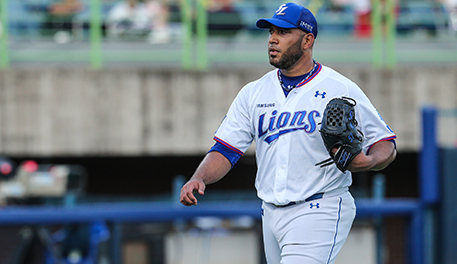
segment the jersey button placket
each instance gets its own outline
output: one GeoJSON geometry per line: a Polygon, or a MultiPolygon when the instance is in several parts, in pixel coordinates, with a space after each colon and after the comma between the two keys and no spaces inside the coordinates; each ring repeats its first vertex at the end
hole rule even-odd
{"type": "Polygon", "coordinates": [[[276,171],[275,184],[275,191],[277,200],[281,203],[284,203],[288,202],[286,198],[287,184],[288,167],[289,157],[289,146],[288,133],[280,136],[277,147],[276,171]]]}

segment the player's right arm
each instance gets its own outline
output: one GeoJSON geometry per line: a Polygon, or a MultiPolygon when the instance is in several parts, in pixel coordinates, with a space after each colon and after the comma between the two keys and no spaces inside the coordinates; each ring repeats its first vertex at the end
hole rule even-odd
{"type": "Polygon", "coordinates": [[[189,206],[193,205],[197,205],[197,200],[194,194],[197,192],[201,195],[203,195],[207,185],[218,181],[224,177],[230,170],[232,168],[232,164],[225,156],[220,153],[216,151],[213,151],[208,153],[198,167],[194,174],[188,182],[183,186],[181,190],[180,201],[183,205],[189,206]]]}
{"type": "Polygon", "coordinates": [[[232,103],[226,116],[216,132],[214,139],[216,143],[210,150],[198,167],[189,181],[182,187],[181,191],[180,202],[186,206],[197,205],[196,193],[203,195],[207,185],[218,181],[224,177],[230,170],[249,147],[254,139],[253,136],[255,131],[252,124],[250,116],[251,104],[251,97],[246,87],[251,84],[244,86],[240,91],[232,103]]]}

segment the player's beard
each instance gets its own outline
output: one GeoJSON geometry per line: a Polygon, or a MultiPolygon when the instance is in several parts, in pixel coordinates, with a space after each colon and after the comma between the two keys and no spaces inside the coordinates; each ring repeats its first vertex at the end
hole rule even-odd
{"type": "Polygon", "coordinates": [[[286,50],[280,58],[279,60],[274,60],[277,58],[272,58],[270,55],[270,64],[275,67],[281,69],[288,69],[294,65],[295,65],[298,60],[303,56],[304,52],[301,48],[302,41],[303,37],[301,38],[300,38],[286,50]]]}

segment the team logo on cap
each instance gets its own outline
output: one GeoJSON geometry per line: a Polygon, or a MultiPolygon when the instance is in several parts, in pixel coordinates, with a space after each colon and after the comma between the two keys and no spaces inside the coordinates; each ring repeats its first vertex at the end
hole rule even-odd
{"type": "Polygon", "coordinates": [[[276,11],[275,10],[276,15],[287,15],[283,12],[288,8],[286,5],[286,4],[281,5],[276,11]]]}

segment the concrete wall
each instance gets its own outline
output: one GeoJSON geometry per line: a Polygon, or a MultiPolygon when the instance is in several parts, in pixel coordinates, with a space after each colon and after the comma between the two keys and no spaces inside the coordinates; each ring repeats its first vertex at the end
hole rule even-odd
{"type": "MultiPolygon", "coordinates": [[[[75,67],[15,68],[0,73],[0,153],[13,156],[24,155],[46,156],[51,155],[128,155],[197,154],[206,152],[213,143],[212,137],[235,95],[244,84],[261,76],[271,68],[214,69],[207,72],[195,72],[170,69],[130,68],[112,68],[97,72],[75,67]]],[[[350,66],[346,67],[334,65],[334,68],[358,83],[367,94],[387,122],[398,134],[398,150],[418,150],[420,146],[420,108],[426,103],[445,108],[457,108],[457,67],[452,65],[430,66],[399,66],[395,71],[377,70],[367,67],[350,66]]]]}
{"type": "MultiPolygon", "coordinates": [[[[210,230],[192,230],[188,232],[168,234],[165,239],[165,250],[166,264],[171,264],[184,263],[188,264],[209,263],[216,263],[220,264],[229,263],[245,264],[262,263],[259,258],[264,255],[263,248],[259,247],[259,234],[251,230],[234,232],[228,229],[219,229],[210,230]]],[[[376,230],[369,226],[356,225],[352,228],[344,245],[336,259],[335,264],[376,264],[376,230]],[[353,254],[357,251],[357,255],[353,254]]],[[[135,263],[132,261],[125,261],[125,263],[135,263]]]]}

